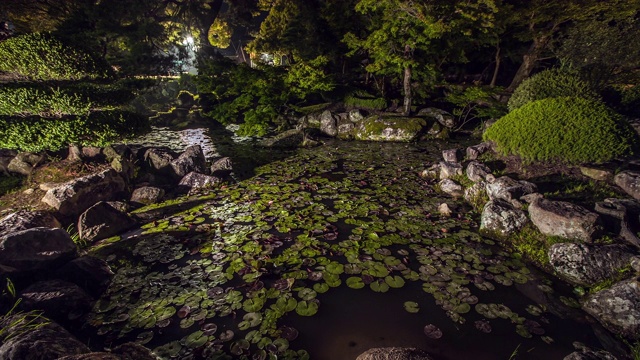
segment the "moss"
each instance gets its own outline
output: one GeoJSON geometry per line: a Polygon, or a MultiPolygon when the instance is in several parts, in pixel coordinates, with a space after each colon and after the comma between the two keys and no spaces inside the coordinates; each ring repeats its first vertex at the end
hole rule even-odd
{"type": "Polygon", "coordinates": [[[427,124],[425,119],[420,118],[416,118],[389,116],[380,116],[374,115],[363,120],[356,129],[355,134],[356,139],[361,140],[384,141],[411,141],[424,129],[427,124]]]}
{"type": "Polygon", "coordinates": [[[552,272],[549,263],[548,250],[553,244],[558,243],[567,242],[568,240],[558,237],[549,237],[539,232],[540,231],[531,224],[528,224],[516,234],[513,235],[509,238],[510,244],[517,253],[538,267],[547,271],[552,272]]]}
{"type": "Polygon", "coordinates": [[[295,110],[305,115],[307,115],[321,112],[325,110],[330,107],[333,103],[320,103],[322,104],[308,105],[310,106],[300,107],[295,110]]]}
{"type": "Polygon", "coordinates": [[[612,278],[604,280],[594,285],[589,288],[589,294],[593,294],[598,292],[609,288],[616,283],[621,281],[625,279],[634,274],[633,268],[629,265],[619,270],[612,278]]]}
{"type": "Polygon", "coordinates": [[[628,123],[624,122],[621,116],[599,102],[580,98],[564,97],[566,98],[550,98],[532,102],[521,107],[501,118],[485,132],[483,138],[496,143],[498,152],[507,155],[519,155],[526,161],[556,162],[573,164],[605,162],[621,156],[630,155],[637,149],[638,137],[628,123]]]}
{"type": "Polygon", "coordinates": [[[363,98],[352,96],[346,96],[343,103],[347,106],[364,109],[371,110],[382,110],[387,107],[387,103],[385,99],[381,98],[363,98]]]}
{"type": "Polygon", "coordinates": [[[6,175],[8,176],[0,176],[0,195],[3,195],[10,192],[19,189],[22,184],[23,179],[22,177],[14,176],[6,175]]]}

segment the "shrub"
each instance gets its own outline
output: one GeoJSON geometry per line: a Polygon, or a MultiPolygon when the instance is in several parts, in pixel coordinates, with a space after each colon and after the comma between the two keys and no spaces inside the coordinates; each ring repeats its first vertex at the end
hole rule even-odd
{"type": "Polygon", "coordinates": [[[66,115],[87,114],[91,108],[91,102],[77,94],[70,94],[63,91],[58,88],[53,88],[34,85],[20,85],[18,86],[5,86],[0,89],[0,115],[17,116],[27,116],[38,115],[44,117],[60,117],[66,115]]]}
{"type": "Polygon", "coordinates": [[[563,162],[569,163],[602,162],[621,156],[631,154],[635,149],[637,142],[637,136],[631,127],[623,121],[621,116],[600,102],[576,97],[564,97],[539,100],[527,104],[511,112],[499,120],[484,133],[483,138],[495,142],[499,151],[503,154],[512,154],[519,155],[526,161],[563,162]]]}
{"type": "Polygon", "coordinates": [[[87,78],[96,78],[108,76],[108,68],[106,64],[100,63],[87,53],[79,49],[66,45],[49,33],[35,33],[16,37],[0,42],[0,71],[33,80],[73,80],[87,78]]]}
{"type": "Polygon", "coordinates": [[[508,110],[512,111],[532,101],[555,97],[580,97],[593,100],[600,100],[600,97],[594,92],[589,84],[583,80],[575,73],[560,69],[550,69],[539,73],[526,80],[515,90],[508,103],[508,110]]]}
{"type": "Polygon", "coordinates": [[[626,116],[636,118],[640,117],[640,85],[631,86],[627,85],[613,85],[603,90],[603,94],[604,100],[607,104],[618,112],[626,116]]]}
{"type": "Polygon", "coordinates": [[[360,91],[347,95],[344,99],[345,106],[369,110],[384,110],[387,106],[387,101],[383,98],[378,98],[360,91]]]}
{"type": "Polygon", "coordinates": [[[55,151],[65,147],[72,143],[76,143],[81,145],[104,146],[128,136],[134,135],[147,127],[147,120],[137,114],[121,111],[106,111],[94,112],[88,115],[80,115],[48,119],[34,116],[25,118],[0,116],[0,148],[15,149],[34,152],[45,150],[55,151]]]}

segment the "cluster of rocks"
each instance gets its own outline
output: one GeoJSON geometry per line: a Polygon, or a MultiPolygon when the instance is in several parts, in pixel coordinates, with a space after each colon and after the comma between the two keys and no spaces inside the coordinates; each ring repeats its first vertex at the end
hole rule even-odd
{"type": "MultiPolygon", "coordinates": [[[[545,199],[533,183],[504,176],[495,177],[487,166],[478,160],[478,156],[492,148],[488,142],[466,148],[464,152],[460,149],[443,150],[444,161],[423,171],[421,177],[438,179],[440,190],[456,198],[462,198],[482,210],[480,230],[484,235],[506,243],[529,223],[545,236],[560,238],[566,241],[553,244],[548,250],[549,263],[542,265],[564,280],[576,286],[594,287],[609,281],[615,283],[608,288],[588,295],[581,300],[582,309],[599,321],[606,329],[633,341],[640,340],[640,258],[638,251],[640,244],[636,235],[640,228],[640,173],[624,170],[615,176],[614,182],[635,199],[607,199],[596,204],[592,210],[569,202],[545,199]],[[602,244],[597,241],[605,234],[613,234],[618,243],[602,244]]],[[[571,358],[579,358],[576,352],[571,358]]]]}

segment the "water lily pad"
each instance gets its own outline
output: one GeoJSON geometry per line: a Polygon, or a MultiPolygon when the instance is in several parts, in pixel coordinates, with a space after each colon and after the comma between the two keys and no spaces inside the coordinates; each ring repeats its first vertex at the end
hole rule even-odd
{"type": "Polygon", "coordinates": [[[273,341],[273,345],[276,347],[278,353],[282,353],[286,351],[289,347],[289,342],[287,339],[283,338],[279,338],[273,341]]]}
{"type": "Polygon", "coordinates": [[[221,341],[226,342],[232,340],[235,334],[234,333],[232,330],[225,330],[224,332],[220,333],[219,338],[221,341]]]}
{"type": "Polygon", "coordinates": [[[516,333],[521,336],[525,338],[531,338],[532,336],[528,329],[523,325],[517,325],[516,328],[516,333]]]}
{"type": "Polygon", "coordinates": [[[405,282],[403,278],[399,276],[395,275],[393,276],[386,276],[385,278],[385,282],[392,288],[400,288],[404,286],[405,282]]]}
{"type": "Polygon", "coordinates": [[[141,332],[136,338],[136,340],[135,342],[141,345],[143,345],[147,343],[153,339],[154,333],[151,331],[141,332]]]}
{"type": "Polygon", "coordinates": [[[185,318],[181,320],[179,326],[184,329],[191,327],[195,322],[194,319],[189,317],[190,318],[185,318]]]}
{"type": "Polygon", "coordinates": [[[201,329],[206,336],[211,336],[215,334],[217,330],[218,326],[214,323],[206,323],[201,326],[201,329]]]}
{"type": "Polygon", "coordinates": [[[155,348],[153,351],[156,355],[162,358],[169,358],[176,357],[183,348],[179,341],[173,341],[168,343],[161,346],[155,348]]]}
{"type": "Polygon", "coordinates": [[[424,332],[426,336],[432,339],[440,339],[443,335],[442,331],[436,326],[432,324],[429,324],[424,327],[424,332]]]}
{"type": "Polygon", "coordinates": [[[299,333],[295,328],[288,326],[284,325],[277,329],[280,333],[280,337],[285,339],[289,341],[293,341],[294,340],[298,337],[299,333]]]}
{"type": "Polygon", "coordinates": [[[464,314],[469,312],[471,308],[471,306],[467,303],[462,303],[458,305],[452,310],[459,314],[464,314]]]}
{"type": "Polygon", "coordinates": [[[329,285],[323,282],[324,283],[317,283],[313,285],[313,289],[318,293],[324,293],[328,291],[330,287],[329,286],[329,285]]]}
{"type": "Polygon", "coordinates": [[[484,333],[490,333],[492,330],[492,328],[489,322],[490,321],[482,320],[478,320],[474,322],[475,328],[484,333]]]}
{"type": "Polygon", "coordinates": [[[169,306],[167,307],[162,309],[160,312],[156,313],[156,317],[158,322],[171,318],[175,313],[176,315],[176,310],[173,306],[169,306]]]}
{"type": "Polygon", "coordinates": [[[346,281],[347,286],[353,289],[360,289],[364,287],[365,285],[360,277],[348,277],[346,281]]]}
{"type": "Polygon", "coordinates": [[[332,274],[339,275],[343,273],[344,273],[344,265],[341,264],[336,262],[330,262],[326,267],[326,271],[327,271],[332,274]]]}
{"type": "Polygon", "coordinates": [[[318,305],[316,302],[310,301],[299,301],[295,309],[297,314],[301,315],[302,316],[312,316],[316,314],[318,310],[318,305]]]}
{"type": "Polygon", "coordinates": [[[204,332],[199,330],[191,334],[184,339],[184,344],[188,347],[194,349],[202,346],[209,340],[208,336],[204,334],[204,332]]]}
{"type": "Polygon", "coordinates": [[[316,291],[313,290],[309,288],[303,288],[305,289],[301,289],[298,293],[298,297],[303,300],[310,300],[314,299],[317,295],[316,291]]]}
{"type": "Polygon", "coordinates": [[[383,293],[388,291],[389,289],[389,285],[381,279],[374,281],[370,284],[370,288],[375,292],[379,292],[383,293]]]}
{"type": "Polygon", "coordinates": [[[238,356],[243,354],[249,349],[250,345],[250,342],[245,339],[241,339],[237,341],[236,341],[231,345],[230,350],[230,354],[238,356]]]}
{"type": "Polygon", "coordinates": [[[406,301],[404,304],[404,308],[407,312],[411,313],[415,313],[419,312],[420,308],[418,303],[413,301],[406,301]]]}
{"type": "Polygon", "coordinates": [[[245,311],[250,312],[255,312],[260,311],[263,307],[265,302],[264,299],[260,298],[251,298],[246,300],[245,300],[242,307],[245,311]]]}

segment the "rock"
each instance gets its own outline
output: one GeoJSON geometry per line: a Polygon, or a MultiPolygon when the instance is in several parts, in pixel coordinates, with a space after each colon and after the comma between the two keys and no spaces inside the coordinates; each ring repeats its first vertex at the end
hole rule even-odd
{"type": "Polygon", "coordinates": [[[212,174],[217,171],[232,171],[233,169],[233,163],[230,157],[223,157],[213,162],[213,163],[210,168],[210,170],[212,174]]]}
{"type": "Polygon", "coordinates": [[[145,187],[136,188],[132,193],[130,200],[132,202],[146,205],[159,202],[165,194],[164,190],[160,188],[151,186],[143,186],[145,187]]]}
{"type": "Polygon", "coordinates": [[[423,131],[427,124],[425,120],[420,118],[414,118],[390,116],[384,117],[376,115],[367,118],[358,123],[354,132],[354,135],[357,140],[374,141],[384,141],[407,142],[415,140],[423,131]]]}
{"type": "Polygon", "coordinates": [[[640,200],[640,172],[632,171],[623,171],[614,176],[614,180],[615,184],[621,188],[628,194],[637,200],[640,200]]]}
{"type": "Polygon", "coordinates": [[[613,199],[609,198],[601,202],[596,202],[594,210],[600,215],[607,230],[611,232],[616,233],[628,243],[636,248],[640,249],[640,240],[637,235],[637,231],[633,230],[640,228],[638,216],[638,212],[640,208],[638,201],[629,199],[613,199]]]}
{"type": "Polygon", "coordinates": [[[320,131],[325,134],[331,137],[336,137],[338,134],[337,119],[329,110],[325,110],[320,116],[320,131]]]}
{"type": "Polygon", "coordinates": [[[85,211],[79,218],[77,226],[78,232],[81,239],[90,242],[96,241],[114,236],[136,226],[136,222],[126,214],[119,211],[104,201],[100,201],[85,211]]]}
{"type": "Polygon", "coordinates": [[[527,224],[528,220],[523,210],[514,208],[512,204],[501,199],[495,199],[486,203],[481,214],[481,221],[479,231],[484,235],[500,240],[504,240],[510,235],[520,230],[527,224]]]}
{"type": "Polygon", "coordinates": [[[592,245],[576,243],[557,243],[550,247],[548,252],[550,264],[555,270],[558,276],[573,284],[588,286],[592,286],[605,280],[616,278],[622,269],[629,267],[632,261],[640,258],[633,255],[626,246],[618,245],[592,245]]]}
{"type": "Polygon", "coordinates": [[[463,167],[461,164],[448,162],[439,162],[439,176],[441,180],[463,175],[463,167]]]}
{"type": "Polygon", "coordinates": [[[175,153],[166,149],[150,148],[144,154],[144,161],[150,165],[151,169],[161,172],[166,172],[170,169],[171,163],[175,157],[175,153]]]}
{"type": "Polygon", "coordinates": [[[426,179],[435,179],[439,177],[439,174],[440,168],[439,164],[435,164],[420,172],[419,176],[426,179]]]}
{"type": "Polygon", "coordinates": [[[207,170],[205,157],[200,145],[192,145],[187,147],[183,153],[179,155],[179,157],[171,162],[171,167],[176,175],[181,178],[187,174],[192,172],[196,172],[204,174],[207,170]]]}
{"type": "Polygon", "coordinates": [[[446,217],[450,217],[452,215],[452,211],[448,205],[447,203],[443,203],[438,206],[438,211],[442,216],[446,217]]]}
{"type": "Polygon", "coordinates": [[[108,162],[110,162],[117,157],[121,157],[129,159],[134,159],[134,154],[131,148],[124,144],[113,144],[103,148],[102,153],[105,157],[108,162]]]}
{"type": "Polygon", "coordinates": [[[181,179],[178,186],[188,190],[199,189],[207,187],[211,187],[223,181],[220,178],[212,176],[202,174],[194,172],[191,172],[181,179]]]}
{"type": "Polygon", "coordinates": [[[32,284],[20,292],[20,296],[23,300],[20,304],[21,308],[27,311],[36,310],[42,310],[45,316],[59,322],[65,322],[77,317],[90,310],[93,299],[76,284],[61,280],[55,279],[54,280],[40,281],[32,284]]]}
{"type": "Polygon", "coordinates": [[[354,109],[350,111],[349,111],[347,119],[352,122],[355,123],[356,123],[364,119],[364,115],[362,113],[359,109],[354,109]]]}
{"type": "Polygon", "coordinates": [[[583,175],[595,180],[600,181],[605,181],[607,182],[612,180],[614,176],[614,172],[610,169],[604,167],[590,166],[580,166],[580,170],[583,175]]]}
{"type": "Polygon", "coordinates": [[[445,162],[458,163],[462,160],[462,154],[460,149],[449,149],[447,150],[443,150],[442,153],[443,158],[445,162]]]}
{"type": "Polygon", "coordinates": [[[640,278],[634,278],[614,284],[608,289],[603,290],[589,296],[583,304],[583,309],[598,320],[607,329],[626,338],[633,340],[640,340],[640,278]]]}
{"type": "Polygon", "coordinates": [[[19,174],[27,176],[31,174],[35,167],[41,163],[45,160],[45,156],[43,155],[26,152],[21,152],[16,155],[8,164],[7,169],[10,172],[19,174]]]}
{"type": "Polygon", "coordinates": [[[609,352],[602,350],[593,350],[583,345],[582,344],[578,350],[566,356],[563,360],[619,360],[609,352]]]}
{"type": "Polygon", "coordinates": [[[70,144],[68,147],[68,154],[66,158],[66,161],[71,162],[81,162],[82,160],[82,153],[80,147],[76,144],[70,144]]]}
{"type": "Polygon", "coordinates": [[[305,137],[305,133],[303,129],[292,129],[283,132],[271,138],[265,139],[258,144],[263,147],[272,148],[296,148],[304,145],[305,137]]]}
{"type": "Polygon", "coordinates": [[[355,360],[430,360],[432,359],[427,353],[422,350],[413,348],[408,348],[389,347],[385,348],[372,348],[361,354],[355,360]]]}
{"type": "Polygon", "coordinates": [[[35,189],[31,188],[27,188],[29,189],[24,190],[22,193],[26,195],[32,195],[35,191],[35,189]]]}
{"type": "Polygon", "coordinates": [[[489,176],[493,177],[489,168],[484,164],[476,161],[472,161],[467,165],[466,172],[465,170],[466,175],[471,181],[475,182],[487,180],[488,175],[489,176]]]}
{"type": "Polygon", "coordinates": [[[600,216],[580,206],[566,202],[560,201],[551,201],[540,197],[530,203],[528,209],[529,215],[534,225],[539,229],[541,233],[550,236],[557,236],[568,239],[580,240],[586,242],[590,242],[601,233],[602,229],[600,216]]]}
{"type": "Polygon", "coordinates": [[[99,147],[86,146],[81,148],[82,158],[83,158],[88,161],[99,161],[106,157],[102,154],[102,149],[99,147]]]}
{"type": "Polygon", "coordinates": [[[483,154],[487,151],[491,149],[491,144],[488,142],[484,142],[486,143],[483,143],[467,147],[466,152],[466,156],[467,160],[476,160],[479,156],[483,154]]]}
{"type": "Polygon", "coordinates": [[[0,327],[4,329],[6,338],[0,347],[0,359],[5,360],[31,360],[54,359],[69,355],[89,353],[90,349],[85,345],[74,337],[66,330],[54,322],[44,323],[45,319],[36,319],[34,323],[39,325],[26,328],[24,320],[17,321],[22,315],[13,315],[15,316],[3,318],[0,327]]]}
{"type": "Polygon", "coordinates": [[[1,219],[0,220],[0,237],[8,234],[14,232],[38,227],[53,228],[60,228],[62,227],[60,223],[51,213],[43,211],[36,211],[20,210],[20,211],[10,214],[1,219]]]}
{"type": "Polygon", "coordinates": [[[338,120],[337,127],[337,137],[340,139],[348,140],[353,138],[353,134],[355,130],[355,126],[356,127],[354,123],[347,119],[342,119],[342,118],[338,120]]]}
{"type": "Polygon", "coordinates": [[[9,173],[8,166],[12,159],[15,158],[18,153],[17,151],[13,150],[4,149],[0,149],[0,173],[1,173],[5,175],[9,175],[9,173]]]}
{"type": "Polygon", "coordinates": [[[77,247],[67,232],[59,228],[54,229],[38,227],[30,229],[14,232],[4,236],[0,237],[0,264],[11,267],[20,272],[26,272],[43,270],[47,270],[61,265],[73,259],[77,256],[77,247]]]}
{"type": "Polygon", "coordinates": [[[447,194],[451,196],[456,198],[461,197],[464,195],[464,189],[461,185],[454,181],[450,179],[444,179],[439,182],[439,186],[442,191],[447,194]]]}
{"type": "Polygon", "coordinates": [[[61,183],[45,182],[47,183],[43,183],[39,184],[39,189],[46,192],[47,191],[61,185],[61,183]]]}
{"type": "Polygon", "coordinates": [[[94,298],[99,298],[107,289],[114,275],[109,266],[104,260],[91,256],[82,256],[67,263],[56,272],[56,276],[61,279],[75,284],[82,288],[85,292],[94,298]]]}
{"type": "Polygon", "coordinates": [[[516,207],[521,209],[522,205],[518,199],[524,195],[535,193],[537,189],[535,184],[525,181],[517,181],[506,176],[504,176],[494,180],[493,182],[487,182],[486,188],[487,194],[491,200],[499,199],[507,201],[516,207]]]}
{"type": "Polygon", "coordinates": [[[484,207],[484,203],[488,201],[488,197],[486,193],[486,182],[480,181],[475,183],[471,186],[469,188],[465,189],[463,197],[469,203],[473,205],[477,208],[484,207]]]}
{"type": "Polygon", "coordinates": [[[438,123],[447,128],[450,129],[454,128],[457,124],[457,121],[455,117],[446,111],[435,108],[424,108],[418,112],[417,116],[422,116],[429,117],[435,119],[438,123]]]}
{"type": "Polygon", "coordinates": [[[95,352],[86,354],[65,356],[58,359],[59,360],[158,360],[158,358],[148,349],[141,345],[131,342],[129,342],[114,348],[109,353],[103,352],[95,352]]]}
{"type": "Polygon", "coordinates": [[[48,191],[41,201],[57,210],[61,214],[65,216],[75,216],[81,213],[97,202],[114,199],[125,190],[126,184],[122,176],[112,169],[108,169],[99,173],[93,174],[72,180],[48,191]]]}

